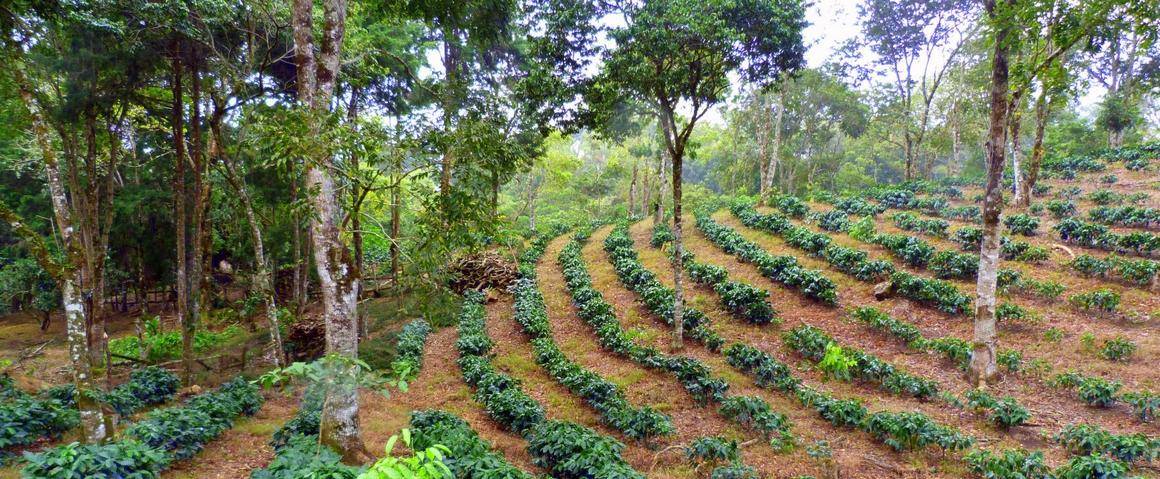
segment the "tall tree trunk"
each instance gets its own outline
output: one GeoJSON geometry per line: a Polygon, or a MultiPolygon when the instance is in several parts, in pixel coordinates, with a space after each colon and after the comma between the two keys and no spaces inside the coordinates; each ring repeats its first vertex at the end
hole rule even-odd
{"type": "Polygon", "coordinates": [[[914,179],[915,158],[914,157],[914,147],[910,132],[908,131],[904,133],[904,144],[905,166],[904,179],[907,181],[914,179]]]}
{"type": "MultiPolygon", "coordinates": [[[[978,272],[974,324],[974,344],[967,375],[974,386],[984,386],[996,379],[999,373],[996,362],[998,344],[995,312],[997,279],[999,263],[1000,238],[999,223],[1002,206],[1003,187],[1001,181],[1005,157],[1006,139],[1005,135],[1008,107],[1008,37],[1012,26],[1000,19],[994,43],[990,97],[990,123],[986,145],[987,174],[983,210],[983,235],[978,272]]],[[[995,0],[985,0],[988,15],[995,19],[995,0]]]]}
{"type": "Polygon", "coordinates": [[[667,150],[672,161],[673,221],[673,248],[672,263],[674,279],[673,329],[671,341],[672,350],[679,350],[683,348],[684,323],[683,318],[684,301],[683,280],[682,204],[682,176],[684,141],[677,133],[674,118],[674,113],[670,110],[662,110],[661,117],[667,150]]]}
{"type": "Polygon", "coordinates": [[[82,292],[86,287],[80,264],[84,259],[75,230],[73,213],[61,174],[58,160],[41,111],[34,97],[33,88],[26,75],[23,64],[17,60],[12,71],[23,103],[29,113],[33,130],[44,164],[57,230],[66,255],[63,264],[57,264],[44,245],[43,239],[28,227],[19,216],[0,203],[0,218],[6,222],[14,233],[24,238],[42,267],[56,279],[60,287],[74,383],[79,394],[75,395],[80,418],[81,436],[86,443],[101,443],[113,435],[112,417],[106,414],[95,398],[99,390],[93,376],[93,364],[89,349],[90,340],[82,292]]]}
{"type": "Polygon", "coordinates": [[[952,110],[953,119],[950,123],[952,131],[952,160],[951,164],[948,168],[948,176],[957,177],[963,169],[965,161],[963,154],[963,149],[961,135],[961,120],[957,102],[955,106],[952,110]]]}
{"type": "Polygon", "coordinates": [[[666,183],[664,176],[664,168],[666,152],[664,146],[658,150],[658,156],[656,176],[657,180],[657,195],[653,206],[654,222],[659,224],[663,219],[663,199],[666,183]]]}
{"type": "Polygon", "coordinates": [[[400,268],[400,253],[399,249],[401,214],[402,162],[401,156],[396,156],[395,172],[398,176],[391,190],[390,223],[390,240],[389,251],[392,283],[397,286],[399,282],[400,268]]]}
{"type": "Polygon", "coordinates": [[[635,215],[636,211],[637,186],[638,176],[638,162],[634,161],[631,180],[628,193],[628,212],[629,216],[635,215]]]}
{"type": "Polygon", "coordinates": [[[1040,167],[1045,151],[1043,143],[1047,118],[1047,95],[1046,88],[1041,88],[1036,100],[1035,110],[1036,114],[1036,123],[1035,136],[1030,159],[1029,158],[1025,180],[1020,184],[1022,192],[1016,195],[1016,207],[1028,207],[1034,194],[1034,187],[1037,181],[1040,167]]]}
{"type": "MultiPolygon", "coordinates": [[[[310,160],[307,172],[307,189],[312,192],[311,202],[315,213],[310,219],[315,261],[322,301],[322,313],[326,328],[326,354],[357,359],[358,336],[357,296],[360,274],[341,238],[339,201],[337,187],[333,177],[334,159],[329,153],[310,160]]],[[[323,0],[323,35],[317,61],[314,53],[313,0],[295,0],[293,6],[293,32],[298,75],[298,99],[301,104],[312,111],[311,129],[316,133],[322,129],[321,118],[327,114],[341,65],[341,49],[345,30],[346,0],[323,0]]],[[[348,379],[339,381],[328,390],[323,405],[320,424],[320,442],[340,452],[346,462],[359,463],[369,456],[359,435],[359,390],[352,378],[358,374],[357,367],[344,362],[334,362],[335,374],[348,379]]]]}
{"type": "MultiPolygon", "coordinates": [[[[459,106],[459,92],[461,48],[458,42],[458,36],[453,28],[447,27],[444,31],[444,64],[446,75],[446,89],[443,95],[442,103],[443,113],[443,128],[448,135],[454,126],[455,115],[459,106]]],[[[455,151],[449,147],[444,152],[441,163],[440,186],[440,195],[446,201],[451,190],[451,184],[455,159],[455,151]]]]}
{"type": "Polygon", "coordinates": [[[1021,195],[1024,179],[1022,159],[1022,149],[1020,131],[1022,120],[1022,113],[1021,94],[1019,91],[1012,93],[1010,101],[1010,109],[1008,114],[1009,134],[1013,166],[1013,190],[1015,193],[1015,203],[1018,204],[1022,201],[1021,195]]]}
{"type": "Polygon", "coordinates": [[[777,111],[772,128],[774,137],[773,144],[767,160],[765,182],[761,188],[760,201],[764,202],[765,197],[771,193],[773,181],[777,171],[783,139],[782,129],[786,100],[787,91],[789,87],[789,80],[787,76],[782,83],[778,98],[777,111]]]}
{"type": "Polygon", "coordinates": [[[193,380],[193,345],[194,325],[193,312],[191,307],[189,234],[187,222],[188,214],[186,200],[188,189],[186,178],[186,161],[183,88],[182,79],[184,74],[181,46],[180,42],[175,42],[171,62],[171,85],[172,93],[171,116],[171,133],[174,144],[174,156],[175,166],[173,192],[177,263],[176,280],[177,297],[176,312],[182,335],[182,375],[184,384],[191,385],[193,380]]]}

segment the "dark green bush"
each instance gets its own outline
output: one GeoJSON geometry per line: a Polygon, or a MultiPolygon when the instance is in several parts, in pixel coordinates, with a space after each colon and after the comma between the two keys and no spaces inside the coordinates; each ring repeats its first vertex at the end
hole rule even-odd
{"type": "Polygon", "coordinates": [[[105,478],[136,479],[153,479],[159,477],[161,471],[167,467],[171,460],[165,452],[133,440],[123,440],[103,445],[83,445],[76,442],[50,449],[42,453],[31,453],[24,455],[28,463],[23,469],[22,476],[27,479],[84,479],[105,478]]]}

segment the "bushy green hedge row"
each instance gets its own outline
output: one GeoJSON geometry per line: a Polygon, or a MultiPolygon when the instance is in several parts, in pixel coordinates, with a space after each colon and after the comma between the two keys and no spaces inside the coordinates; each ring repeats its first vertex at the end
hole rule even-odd
{"type": "Polygon", "coordinates": [[[939,215],[945,218],[956,219],[979,224],[982,220],[982,216],[981,207],[974,205],[965,205],[963,206],[956,206],[944,208],[939,215]]]}
{"type": "Polygon", "coordinates": [[[515,299],[514,319],[531,339],[536,362],[546,370],[555,380],[578,396],[599,413],[603,421],[611,427],[622,432],[629,438],[643,440],[670,434],[674,431],[671,418],[649,407],[635,408],[626,400],[622,388],[568,359],[558,347],[552,336],[543,297],[534,281],[524,278],[517,281],[511,288],[515,299]]]}
{"type": "Polygon", "coordinates": [[[55,437],[79,424],[79,415],[76,409],[63,404],[55,399],[40,399],[24,394],[14,394],[0,403],[0,451],[13,447],[31,445],[42,438],[55,437]]]}
{"type": "Polygon", "coordinates": [[[896,292],[900,295],[922,303],[930,305],[944,312],[951,314],[965,314],[969,312],[972,302],[971,298],[960,291],[952,284],[943,280],[923,278],[904,271],[896,271],[891,276],[891,281],[896,292]]]}
{"type": "Polygon", "coordinates": [[[436,445],[443,445],[450,451],[443,461],[457,478],[462,479],[479,478],[530,479],[534,477],[511,464],[499,453],[492,450],[492,446],[478,435],[464,420],[453,414],[442,410],[422,410],[412,412],[410,422],[412,430],[412,447],[417,450],[423,450],[436,445]]]}
{"type": "Polygon", "coordinates": [[[1160,208],[1142,207],[1128,205],[1115,207],[1111,206],[1100,206],[1089,210],[1088,215],[1091,221],[1102,224],[1144,228],[1155,228],[1160,226],[1160,208]]]}
{"type": "Polygon", "coordinates": [[[1160,236],[1153,233],[1138,231],[1125,234],[1121,234],[1110,231],[1106,226],[1090,223],[1074,218],[1068,218],[1056,224],[1053,229],[1057,231],[1062,241],[1080,246],[1128,254],[1126,253],[1148,256],[1160,249],[1160,236]]]}
{"type": "MultiPolygon", "coordinates": [[[[147,407],[164,403],[171,399],[180,385],[180,380],[176,375],[166,369],[155,366],[150,366],[133,370],[128,381],[108,391],[95,393],[97,401],[108,405],[121,416],[129,416],[147,407]]],[[[75,397],[76,389],[74,383],[51,387],[43,391],[41,395],[59,400],[69,407],[75,407],[75,397]]]]}
{"type": "Polygon", "coordinates": [[[730,346],[726,351],[726,359],[733,366],[754,377],[759,387],[778,389],[784,392],[792,392],[803,405],[814,409],[822,418],[839,427],[854,427],[870,433],[884,443],[897,450],[914,450],[934,445],[947,450],[966,449],[974,440],[951,427],[940,424],[919,412],[879,412],[871,414],[860,401],[852,399],[838,399],[824,392],[801,384],[792,374],[787,366],[766,353],[750,346],[738,343],[730,346]]]}
{"type": "Polygon", "coordinates": [[[946,220],[940,219],[922,219],[910,212],[902,211],[891,216],[892,220],[897,227],[904,230],[926,234],[937,237],[945,237],[949,224],[946,220]]]}
{"type": "Polygon", "coordinates": [[[574,423],[547,420],[542,406],[524,392],[517,380],[495,370],[490,361],[492,342],[486,332],[486,312],[482,304],[483,298],[479,292],[467,292],[459,322],[459,339],[456,344],[460,355],[458,362],[465,380],[475,391],[474,399],[483,405],[489,416],[507,430],[524,436],[529,441],[528,449],[535,464],[550,471],[553,477],[570,478],[608,477],[613,478],[644,478],[626,463],[620,454],[624,446],[617,441],[574,423]]]}
{"type": "Polygon", "coordinates": [[[237,416],[254,414],[261,406],[263,399],[257,387],[240,378],[224,384],[216,390],[191,398],[183,406],[158,409],[150,412],[140,421],[128,427],[122,440],[104,445],[80,445],[76,443],[57,447],[41,453],[25,455],[28,463],[23,472],[25,478],[77,479],[96,477],[121,477],[143,479],[155,478],[172,461],[191,457],[201,450],[205,444],[230,427],[237,416]]]}
{"type": "MultiPolygon", "coordinates": [[[[1003,259],[1031,263],[1037,263],[1048,260],[1049,252],[1046,248],[1033,245],[1025,241],[1018,241],[1002,235],[1000,243],[1000,255],[1003,259]]],[[[954,231],[949,239],[959,244],[961,250],[976,253],[980,251],[983,233],[981,228],[972,226],[965,226],[954,231]]]]}
{"type": "MultiPolygon", "coordinates": [[[[837,305],[837,285],[820,271],[802,267],[794,256],[770,254],[755,243],[746,239],[733,229],[720,224],[705,213],[696,217],[696,226],[711,241],[727,253],[735,255],[742,261],[756,265],[763,276],[797,290],[805,296],[830,306],[837,305]]],[[[747,226],[756,227],[755,223],[765,218],[785,218],[779,215],[760,215],[748,205],[734,205],[734,212],[747,226]]]]}
{"type": "Polygon", "coordinates": [[[422,366],[424,348],[426,340],[432,329],[430,325],[426,320],[420,318],[412,321],[405,325],[398,338],[396,350],[397,356],[392,363],[392,370],[401,375],[401,379],[410,380],[418,375],[422,366]]]}
{"type": "Polygon", "coordinates": [[[1148,287],[1153,284],[1160,269],[1160,262],[1146,259],[1126,259],[1113,254],[1104,259],[1099,258],[1086,254],[1080,254],[1067,264],[1071,268],[1082,275],[1099,277],[1113,275],[1126,282],[1138,286],[1148,287]]]}
{"type": "Polygon", "coordinates": [[[777,312],[769,302],[769,292],[765,290],[746,283],[730,280],[727,271],[719,266],[698,262],[694,254],[686,250],[682,263],[691,280],[700,284],[713,288],[726,310],[735,317],[747,323],[761,325],[773,323],[780,323],[777,312]]]}
{"type": "MultiPolygon", "coordinates": [[[[920,351],[934,351],[946,357],[960,369],[964,370],[968,367],[971,353],[971,345],[968,341],[952,337],[926,338],[917,327],[910,323],[890,316],[877,308],[869,307],[857,307],[850,310],[850,316],[856,320],[878,331],[885,333],[906,343],[910,348],[920,351]]],[[[1021,358],[1021,352],[1009,349],[1005,349],[998,352],[1000,358],[1021,358]]]]}
{"type": "MultiPolygon", "coordinates": [[[[879,260],[870,260],[867,253],[834,243],[828,235],[821,233],[814,233],[807,228],[795,225],[780,215],[760,214],[750,205],[739,203],[732,206],[732,212],[747,226],[765,230],[782,237],[791,246],[805,251],[812,256],[821,257],[837,269],[853,276],[861,281],[877,281],[893,272],[894,267],[891,262],[879,260]]],[[[697,226],[708,234],[718,235],[737,234],[733,231],[710,220],[703,225],[700,215],[697,226]]]]}
{"type": "MultiPolygon", "coordinates": [[[[842,348],[842,354],[851,362],[848,366],[849,371],[853,377],[868,382],[875,383],[892,394],[912,396],[919,399],[929,399],[939,392],[937,384],[932,380],[906,373],[895,366],[867,352],[853,348],[842,348]]],[[[783,333],[783,340],[786,346],[814,362],[822,362],[831,346],[838,344],[827,333],[813,326],[803,325],[783,333]]]]}
{"type": "Polygon", "coordinates": [[[612,307],[593,286],[582,256],[582,244],[577,238],[562,249],[558,259],[569,291],[582,319],[594,330],[601,347],[644,366],[673,374],[695,401],[701,404],[720,401],[724,396],[729,384],[722,380],[711,376],[709,368],[695,359],[666,355],[654,348],[637,345],[624,331],[615,315],[612,307]]]}
{"type": "Polygon", "coordinates": [[[1128,463],[1138,460],[1151,461],[1160,456],[1160,439],[1150,437],[1144,433],[1126,434],[1114,434],[1097,425],[1084,423],[1068,425],[1056,436],[1056,440],[1071,452],[1076,454],[1085,455],[1096,454],[1107,455],[1128,463]]]}
{"type": "MultiPolygon", "coordinates": [[[[652,271],[647,270],[640,261],[634,246],[634,242],[629,235],[627,225],[616,226],[605,240],[604,247],[620,280],[627,288],[636,293],[646,308],[658,316],[671,326],[674,325],[675,293],[673,289],[663,285],[652,271]]],[[[724,342],[719,335],[709,327],[708,318],[699,310],[686,306],[682,310],[683,325],[689,337],[701,343],[713,351],[718,351],[724,342]]]]}

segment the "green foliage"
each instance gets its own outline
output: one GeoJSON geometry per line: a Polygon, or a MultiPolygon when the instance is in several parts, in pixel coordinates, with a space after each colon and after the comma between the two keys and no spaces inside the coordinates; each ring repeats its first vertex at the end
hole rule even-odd
{"type": "Polygon", "coordinates": [[[310,478],[343,479],[357,479],[362,469],[345,465],[341,461],[341,456],[330,448],[319,443],[317,437],[304,435],[294,435],[289,438],[287,442],[277,449],[274,459],[265,467],[252,472],[249,479],[287,479],[310,478]]]}
{"type": "Polygon", "coordinates": [[[1078,211],[1074,202],[1070,200],[1049,200],[1046,204],[1047,210],[1057,219],[1062,219],[1066,217],[1074,216],[1078,211]]]}
{"type": "Polygon", "coordinates": [[[1044,461],[1043,453],[1039,451],[1029,452],[1023,449],[1015,450],[1004,450],[998,453],[982,449],[974,449],[964,457],[971,473],[986,479],[1049,479],[1053,477],[1049,468],[1044,461]]]}
{"type": "Polygon", "coordinates": [[[667,225],[669,224],[661,222],[663,223],[655,223],[650,241],[650,245],[655,248],[658,248],[674,240],[674,237],[671,228],[667,225]]]}
{"type": "Polygon", "coordinates": [[[396,350],[398,355],[391,364],[392,371],[403,381],[413,380],[418,374],[422,366],[423,352],[426,339],[432,328],[424,319],[420,318],[405,325],[399,336],[396,350]]]}
{"type": "Polygon", "coordinates": [[[858,307],[851,310],[851,317],[877,330],[885,332],[897,338],[914,347],[925,347],[925,338],[919,329],[913,324],[894,318],[882,311],[872,307],[858,307]]]}
{"type": "Polygon", "coordinates": [[[1030,413],[1013,398],[1007,397],[999,399],[980,389],[967,391],[966,395],[968,406],[974,409],[987,412],[987,420],[1004,429],[1023,424],[1030,418],[1030,413]]]}
{"type": "Polygon", "coordinates": [[[840,347],[832,342],[826,345],[824,354],[822,358],[818,363],[818,366],[827,377],[833,378],[844,381],[848,381],[852,379],[850,372],[850,368],[857,365],[857,361],[844,353],[840,347]]]}
{"type": "MultiPolygon", "coordinates": [[[[181,332],[177,330],[161,331],[159,317],[153,316],[143,320],[144,324],[144,346],[136,336],[126,336],[109,340],[110,351],[119,355],[136,358],[140,356],[141,347],[146,349],[145,360],[154,363],[176,360],[181,358],[183,346],[181,332]]],[[[193,345],[195,353],[205,353],[217,347],[227,341],[242,334],[242,329],[236,325],[231,325],[219,332],[215,332],[202,329],[195,331],[193,345]]]]}
{"type": "Polygon", "coordinates": [[[844,211],[837,209],[833,209],[817,215],[816,220],[819,227],[825,230],[835,232],[847,232],[851,225],[848,214],[844,211]]]}
{"type": "Polygon", "coordinates": [[[1015,214],[1004,218],[1003,223],[1009,233],[1027,236],[1035,235],[1039,224],[1039,219],[1030,215],[1022,214],[1015,214]]]}
{"type": "Polygon", "coordinates": [[[1136,344],[1129,339],[1123,336],[1106,340],[1100,349],[1099,354],[1102,358],[1112,361],[1128,362],[1131,357],[1137,348],[1136,344]]]}
{"type": "Polygon", "coordinates": [[[896,271],[891,276],[891,280],[897,293],[902,296],[931,305],[942,311],[951,314],[963,314],[969,310],[971,303],[971,299],[956,288],[953,284],[937,279],[928,279],[913,275],[904,271],[896,271]]]}
{"type": "Polygon", "coordinates": [[[1089,424],[1071,424],[1063,429],[1056,437],[1057,441],[1071,452],[1080,455],[1088,455],[1092,454],[1107,455],[1129,463],[1138,459],[1149,461],[1155,459],[1160,452],[1160,440],[1152,438],[1143,433],[1127,434],[1114,434],[1097,425],[1089,424]]]}
{"type": "Polygon", "coordinates": [[[53,448],[41,453],[31,453],[24,456],[28,463],[22,471],[23,477],[30,479],[87,479],[100,477],[134,479],[154,479],[159,477],[161,471],[169,465],[171,459],[165,452],[133,440],[123,440],[101,445],[85,445],[75,442],[53,448]]]}
{"type": "Polygon", "coordinates": [[[620,456],[624,445],[612,438],[601,435],[590,429],[574,423],[559,421],[543,421],[528,432],[528,450],[532,457],[535,465],[546,469],[555,477],[564,479],[601,478],[619,479],[642,478],[645,477],[632,469],[620,456]]]}
{"type": "Polygon", "coordinates": [[[7,398],[0,405],[0,450],[33,444],[43,438],[56,437],[79,424],[79,416],[76,410],[53,399],[39,399],[25,395],[7,398]]]}
{"type": "Polygon", "coordinates": [[[1150,422],[1155,419],[1157,411],[1160,410],[1160,396],[1150,391],[1142,391],[1138,392],[1131,392],[1123,394],[1121,398],[1123,401],[1131,405],[1136,416],[1141,422],[1150,422]]]}
{"type": "Polygon", "coordinates": [[[448,412],[437,410],[412,411],[411,417],[412,437],[412,446],[423,450],[442,444],[447,450],[443,462],[457,478],[494,477],[502,477],[512,479],[531,479],[531,475],[524,472],[508,462],[501,453],[493,450],[491,444],[484,440],[462,419],[448,412]]]}
{"type": "Polygon", "coordinates": [[[450,450],[444,445],[433,445],[426,448],[419,448],[415,447],[409,430],[404,429],[401,436],[404,444],[413,454],[408,457],[396,457],[392,452],[399,439],[399,435],[391,436],[386,443],[384,455],[379,459],[365,472],[359,475],[359,479],[393,479],[405,477],[416,479],[453,479],[454,475],[444,461],[450,450]]]}
{"type": "Polygon", "coordinates": [[[1093,222],[1108,225],[1142,228],[1153,228],[1160,225],[1160,209],[1149,207],[1143,207],[1128,205],[1115,207],[1111,206],[1099,206],[1088,211],[1089,219],[1093,222]]]}
{"type": "Polygon", "coordinates": [[[1069,302],[1076,307],[1084,310],[1095,311],[1102,313],[1111,313],[1116,311],[1120,303],[1120,295],[1113,291],[1106,289],[1102,289],[1076,294],[1069,297],[1069,302]]]}
{"type": "Polygon", "coordinates": [[[1054,476],[1058,479],[1088,479],[1092,478],[1109,479],[1128,479],[1128,469],[1126,465],[1114,459],[1105,456],[1092,454],[1092,455],[1072,457],[1065,465],[1057,469],[1054,476]]]}
{"type": "Polygon", "coordinates": [[[257,387],[240,378],[224,384],[215,391],[192,397],[184,407],[173,407],[154,410],[147,414],[145,418],[129,427],[125,432],[125,436],[137,439],[151,447],[166,451],[176,460],[186,459],[195,455],[209,442],[231,426],[234,418],[242,414],[249,415],[256,413],[263,400],[257,387]]]}
{"type": "Polygon", "coordinates": [[[922,219],[910,212],[898,212],[891,216],[892,222],[901,229],[931,235],[937,237],[945,237],[949,226],[947,221],[940,219],[922,219]]]}
{"type": "Polygon", "coordinates": [[[856,378],[863,381],[878,383],[884,389],[894,394],[912,396],[920,399],[932,397],[938,393],[937,385],[931,380],[914,376],[899,369],[875,356],[860,350],[835,348],[837,345],[829,335],[819,329],[804,324],[782,334],[785,345],[813,361],[819,362],[819,366],[839,379],[856,378]],[[831,360],[824,367],[821,363],[828,358],[831,360]],[[844,377],[844,371],[848,371],[849,375],[844,377]]]}
{"type": "Polygon", "coordinates": [[[733,462],[739,458],[739,448],[737,442],[721,437],[707,436],[696,438],[688,445],[684,447],[686,457],[691,461],[698,464],[705,463],[711,464],[733,462]]]}
{"type": "Polygon", "coordinates": [[[754,377],[756,383],[759,387],[776,389],[787,392],[795,390],[801,382],[794,377],[788,366],[762,351],[751,346],[741,343],[735,343],[725,350],[726,361],[732,366],[754,377]]]}
{"type": "Polygon", "coordinates": [[[922,413],[912,412],[881,412],[870,415],[866,420],[866,430],[889,446],[897,450],[916,450],[924,448],[930,445],[935,445],[946,450],[958,450],[965,449],[973,444],[973,439],[950,427],[938,424],[922,413]]]}

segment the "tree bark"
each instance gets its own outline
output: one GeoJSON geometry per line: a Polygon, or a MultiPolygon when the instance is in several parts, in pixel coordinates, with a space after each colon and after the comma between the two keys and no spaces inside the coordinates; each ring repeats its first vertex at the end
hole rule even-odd
{"type": "MultiPolygon", "coordinates": [[[[311,203],[315,212],[310,221],[316,268],[322,300],[322,313],[326,328],[326,350],[328,355],[356,359],[358,344],[357,296],[360,274],[341,239],[340,217],[341,211],[336,184],[333,177],[334,159],[328,152],[311,159],[307,172],[307,187],[312,192],[311,203]]],[[[327,114],[341,65],[341,48],[345,30],[346,0],[324,0],[322,37],[317,60],[314,51],[313,0],[295,0],[293,6],[293,34],[298,73],[298,101],[313,113],[310,126],[313,132],[320,132],[322,118],[327,114]]],[[[340,452],[345,462],[356,463],[369,456],[359,436],[359,392],[357,384],[341,380],[328,390],[323,404],[320,426],[320,442],[340,452]]],[[[358,374],[356,367],[345,362],[335,361],[336,374],[349,380],[358,374]]]]}
{"type": "Polygon", "coordinates": [[[638,162],[634,161],[631,180],[630,182],[628,194],[628,212],[629,216],[635,215],[636,211],[637,186],[638,176],[638,162]]]}
{"type": "Polygon", "coordinates": [[[667,149],[672,162],[673,222],[673,249],[672,262],[674,282],[673,329],[671,340],[671,348],[675,351],[683,349],[684,322],[683,317],[684,302],[683,279],[682,205],[682,179],[684,140],[677,132],[675,125],[674,112],[670,109],[661,108],[661,120],[667,149]]]}
{"type": "MultiPolygon", "coordinates": [[[[999,373],[996,362],[998,345],[995,310],[1000,241],[999,223],[1002,206],[1003,187],[1001,183],[1006,145],[1006,123],[1009,104],[1008,97],[1008,37],[1012,27],[1001,19],[995,35],[992,66],[988,139],[985,146],[986,151],[987,173],[983,211],[983,234],[977,280],[974,326],[974,343],[968,371],[968,378],[975,387],[983,387],[997,378],[999,373]]],[[[995,19],[995,0],[985,0],[986,8],[990,18],[995,19]]]]}
{"type": "Polygon", "coordinates": [[[89,349],[90,339],[82,292],[86,287],[82,270],[78,266],[84,259],[73,224],[73,213],[62,178],[56,152],[52,145],[44,118],[33,94],[33,88],[25,73],[23,64],[17,60],[12,70],[22,102],[29,113],[33,130],[44,164],[57,230],[66,255],[64,264],[58,264],[51,256],[41,237],[29,228],[16,214],[0,202],[0,216],[17,235],[25,239],[38,263],[55,278],[60,286],[74,382],[77,390],[76,401],[80,417],[81,437],[88,443],[101,443],[113,435],[112,417],[107,415],[91,393],[97,391],[97,385],[93,377],[93,365],[89,349]]]}
{"type": "Polygon", "coordinates": [[[1034,194],[1034,187],[1037,181],[1041,163],[1045,153],[1045,149],[1043,144],[1048,111],[1048,107],[1046,87],[1044,86],[1039,93],[1036,102],[1036,124],[1035,137],[1030,158],[1028,162],[1025,180],[1021,184],[1022,193],[1016,196],[1016,207],[1028,207],[1034,194]]]}
{"type": "Polygon", "coordinates": [[[1022,168],[1022,154],[1020,132],[1022,117],[1021,91],[1017,91],[1011,94],[1010,107],[1007,120],[1009,125],[1009,137],[1013,167],[1013,183],[1015,195],[1014,201],[1017,204],[1022,201],[1021,194],[1024,180],[1022,168]]]}
{"type": "Polygon", "coordinates": [[[177,319],[182,331],[182,376],[184,384],[192,386],[193,364],[193,344],[194,326],[191,308],[189,257],[189,235],[187,222],[188,214],[186,200],[188,189],[186,178],[186,160],[183,88],[183,65],[181,43],[174,42],[171,63],[171,87],[172,93],[171,116],[171,132],[174,149],[174,160],[175,164],[173,190],[176,254],[176,280],[177,300],[176,309],[177,319]]]}
{"type": "Polygon", "coordinates": [[[780,152],[782,145],[782,129],[786,100],[786,96],[789,85],[788,76],[782,83],[782,87],[778,98],[777,111],[772,128],[774,136],[773,144],[767,160],[765,181],[761,188],[760,197],[760,201],[764,202],[766,195],[770,193],[779,162],[780,152]]]}

